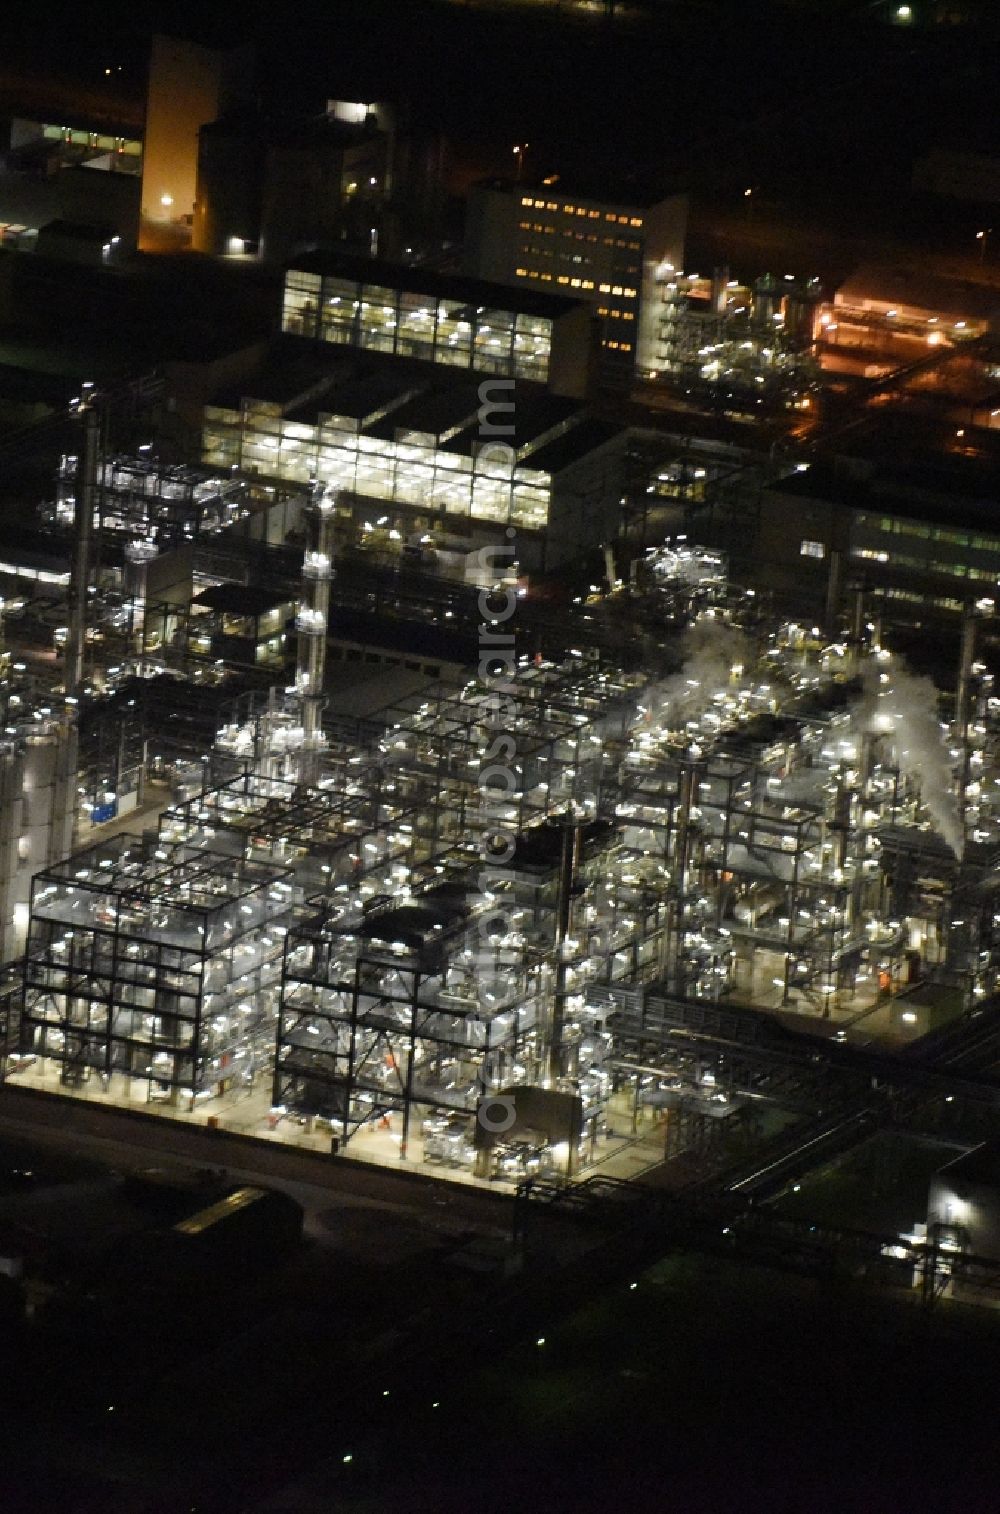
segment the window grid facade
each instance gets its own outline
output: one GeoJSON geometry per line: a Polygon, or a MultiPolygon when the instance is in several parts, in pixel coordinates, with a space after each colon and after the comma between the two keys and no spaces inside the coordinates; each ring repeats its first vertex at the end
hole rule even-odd
{"type": "Polygon", "coordinates": [[[368,434],[350,417],[321,415],[315,425],[283,418],[277,405],[245,404],[242,411],[207,406],[203,443],[203,460],[213,466],[305,484],[314,476],[329,487],[379,503],[414,506],[437,516],[513,525],[529,530],[544,530],[548,523],[552,476],[517,463],[497,447],[485,446],[468,454],[448,449],[430,434],[399,430],[393,439],[368,434]]]}
{"type": "Polygon", "coordinates": [[[603,297],[596,310],[601,320],[601,339],[604,350],[632,357],[642,281],[644,219],[632,210],[611,210],[590,202],[582,204],[527,194],[520,197],[516,250],[515,278],[562,293],[595,300],[603,297]]]}
{"type": "Polygon", "coordinates": [[[913,571],[938,574],[993,586],[1000,582],[1000,538],[980,532],[865,512],[856,514],[850,555],[858,560],[885,563],[913,571]]]}
{"type": "Polygon", "coordinates": [[[292,270],[285,277],[282,328],[285,332],[347,346],[542,383],[548,380],[552,341],[552,322],[549,318],[482,306],[339,277],[292,270]]]}

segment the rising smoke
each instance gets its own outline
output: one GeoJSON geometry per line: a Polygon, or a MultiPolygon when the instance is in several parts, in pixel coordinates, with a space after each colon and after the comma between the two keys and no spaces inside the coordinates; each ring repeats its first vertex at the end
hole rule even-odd
{"type": "Polygon", "coordinates": [[[733,668],[747,665],[752,654],[748,640],[744,634],[714,617],[703,615],[686,632],[683,643],[684,663],[679,671],[649,689],[643,701],[653,720],[675,730],[704,714],[716,698],[733,684],[733,668]]]}
{"type": "Polygon", "coordinates": [[[890,734],[900,774],[918,791],[934,827],[958,858],[963,854],[964,836],[951,759],[939,717],[937,692],[930,678],[914,676],[890,662],[882,667],[888,682],[879,682],[873,725],[875,731],[890,734]]]}

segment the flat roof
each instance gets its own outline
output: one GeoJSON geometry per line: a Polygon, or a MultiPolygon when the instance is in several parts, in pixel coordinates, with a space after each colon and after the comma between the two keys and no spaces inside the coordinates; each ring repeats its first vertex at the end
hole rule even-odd
{"type": "MultiPolygon", "coordinates": [[[[452,628],[450,623],[423,623],[392,618],[369,611],[334,606],[330,611],[329,638],[335,643],[353,643],[366,648],[376,647],[399,655],[407,660],[419,659],[434,663],[448,663],[464,667],[475,660],[479,646],[472,631],[452,628]]],[[[339,713],[370,715],[425,685],[427,681],[423,676],[414,684],[415,669],[393,669],[400,677],[376,695],[339,700],[332,707],[339,713]]],[[[359,670],[352,666],[346,692],[353,695],[359,670]]]]}
{"type": "Polygon", "coordinates": [[[274,608],[291,602],[289,594],[256,587],[229,583],[224,583],[206,588],[192,598],[192,605],[225,613],[258,616],[274,608]]]}
{"type": "Polygon", "coordinates": [[[80,241],[107,244],[117,234],[115,225],[110,222],[97,223],[91,222],[82,222],[59,218],[46,221],[39,228],[39,233],[57,233],[62,236],[75,238],[80,241]]]}
{"type": "Polygon", "coordinates": [[[174,1232],[190,1236],[200,1235],[214,1226],[223,1222],[233,1214],[265,1198],[265,1190],[249,1185],[236,1190],[217,1202],[180,1221],[173,1226],[174,1232]]]}
{"type": "Polygon", "coordinates": [[[401,370],[386,368],[372,372],[363,372],[357,368],[351,377],[347,377],[331,392],[323,396],[321,404],[314,400],[290,412],[290,419],[305,419],[308,413],[323,413],[342,416],[358,421],[361,425],[372,423],[373,418],[389,405],[394,409],[405,404],[412,391],[420,387],[401,374],[401,370]]]}
{"type": "Polygon", "coordinates": [[[954,472],[930,459],[900,465],[891,471],[874,471],[869,479],[848,477],[829,466],[813,465],[808,472],[797,474],[769,486],[768,493],[840,504],[846,507],[940,523],[987,527],[1000,532],[1000,510],[995,493],[995,469],[985,467],[975,473],[954,472]]]}
{"type": "Polygon", "coordinates": [[[1000,286],[988,277],[974,281],[962,276],[949,277],[901,264],[872,264],[859,266],[836,291],[835,301],[873,300],[950,314],[988,319],[1000,312],[1000,286]]]}
{"type": "Polygon", "coordinates": [[[209,400],[208,404],[237,409],[244,398],[291,408],[331,389],[345,380],[352,371],[352,355],[348,350],[303,339],[280,337],[268,347],[263,364],[250,376],[231,385],[209,400]]]}
{"type": "Polygon", "coordinates": [[[948,1163],[938,1171],[938,1176],[991,1186],[1000,1186],[1000,1143],[991,1141],[983,1143],[962,1154],[948,1163]]]}
{"type": "Polygon", "coordinates": [[[358,423],[364,434],[387,441],[395,440],[398,431],[424,433],[445,450],[468,457],[480,442],[495,441],[525,452],[518,465],[554,474],[623,432],[626,427],[590,416],[579,399],[553,395],[530,380],[513,380],[511,389],[498,392],[497,399],[513,409],[498,408],[490,418],[497,431],[480,433],[480,375],[375,353],[341,349],[332,360],[315,353],[314,343],[304,342],[313,357],[313,369],[268,364],[260,375],[243,380],[238,390],[212,398],[212,405],[238,410],[243,397],[282,406],[285,419],[316,426],[324,415],[342,415],[358,423]],[[296,393],[301,402],[282,405],[285,394],[296,393]],[[329,368],[328,384],[314,376],[329,368]],[[312,372],[312,386],[305,382],[312,372]]]}
{"type": "Polygon", "coordinates": [[[601,420],[586,418],[563,434],[544,444],[536,451],[530,453],[523,459],[523,466],[555,475],[577,460],[609,442],[622,433],[622,428],[601,420]]]}
{"type": "Polygon", "coordinates": [[[519,450],[535,443],[557,427],[576,422],[583,413],[581,401],[553,395],[544,390],[516,381],[506,395],[513,408],[509,410],[499,409],[491,421],[498,428],[511,427],[509,432],[499,429],[491,434],[485,430],[481,436],[478,425],[472,430],[465,430],[446,443],[446,449],[466,453],[471,451],[474,443],[494,441],[498,444],[508,444],[519,450]]]}
{"type": "Polygon", "coordinates": [[[476,186],[496,192],[550,198],[565,197],[588,200],[594,204],[622,210],[648,210],[665,200],[684,196],[686,192],[678,188],[669,188],[632,174],[618,172],[604,176],[598,172],[588,173],[569,172],[554,174],[554,183],[537,180],[516,181],[501,177],[482,180],[476,186]]]}
{"type": "Polygon", "coordinates": [[[479,405],[476,387],[472,385],[455,385],[445,388],[434,388],[418,393],[390,412],[370,428],[370,434],[392,440],[400,429],[429,434],[438,439],[457,427],[463,429],[476,422],[479,405]]]}
{"type": "Polygon", "coordinates": [[[321,250],[298,255],[286,264],[286,272],[300,272],[339,277],[359,283],[381,286],[425,295],[429,298],[459,301],[478,308],[504,310],[556,320],[578,306],[581,302],[558,295],[494,283],[423,267],[394,264],[321,250]]]}

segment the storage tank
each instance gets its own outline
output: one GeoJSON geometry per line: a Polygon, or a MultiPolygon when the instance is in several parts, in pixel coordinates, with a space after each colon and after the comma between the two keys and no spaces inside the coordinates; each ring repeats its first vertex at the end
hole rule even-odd
{"type": "Polygon", "coordinates": [[[253,114],[243,113],[223,118],[201,128],[198,139],[197,184],[193,221],[192,242],[194,250],[217,256],[243,249],[248,244],[256,248],[260,228],[261,190],[265,146],[262,126],[253,114]]]}
{"type": "Polygon", "coordinates": [[[779,884],[762,884],[756,886],[746,895],[735,903],[733,914],[736,921],[753,929],[777,911],[785,900],[785,888],[779,884]]]}

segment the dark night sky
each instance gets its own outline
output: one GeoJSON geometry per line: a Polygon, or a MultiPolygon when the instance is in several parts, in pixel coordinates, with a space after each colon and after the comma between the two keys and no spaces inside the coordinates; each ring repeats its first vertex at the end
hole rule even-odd
{"type": "Polygon", "coordinates": [[[912,155],[928,145],[958,138],[987,145],[997,131],[986,41],[961,29],[910,33],[900,28],[839,26],[824,21],[818,0],[807,13],[767,0],[663,0],[663,14],[672,19],[657,37],[609,37],[600,25],[532,23],[516,12],[492,20],[458,6],[414,0],[283,0],[104,0],[93,7],[8,7],[0,24],[0,75],[20,50],[33,66],[104,88],[104,66],[122,64],[122,85],[138,100],[150,33],[155,28],[216,45],[257,43],[261,89],[270,107],[296,114],[317,110],[329,94],[412,99],[417,119],[469,144],[532,140],[539,157],[569,168],[574,150],[581,162],[682,177],[728,195],[736,184],[770,179],[796,198],[839,180],[876,199],[909,179],[912,155]]]}

